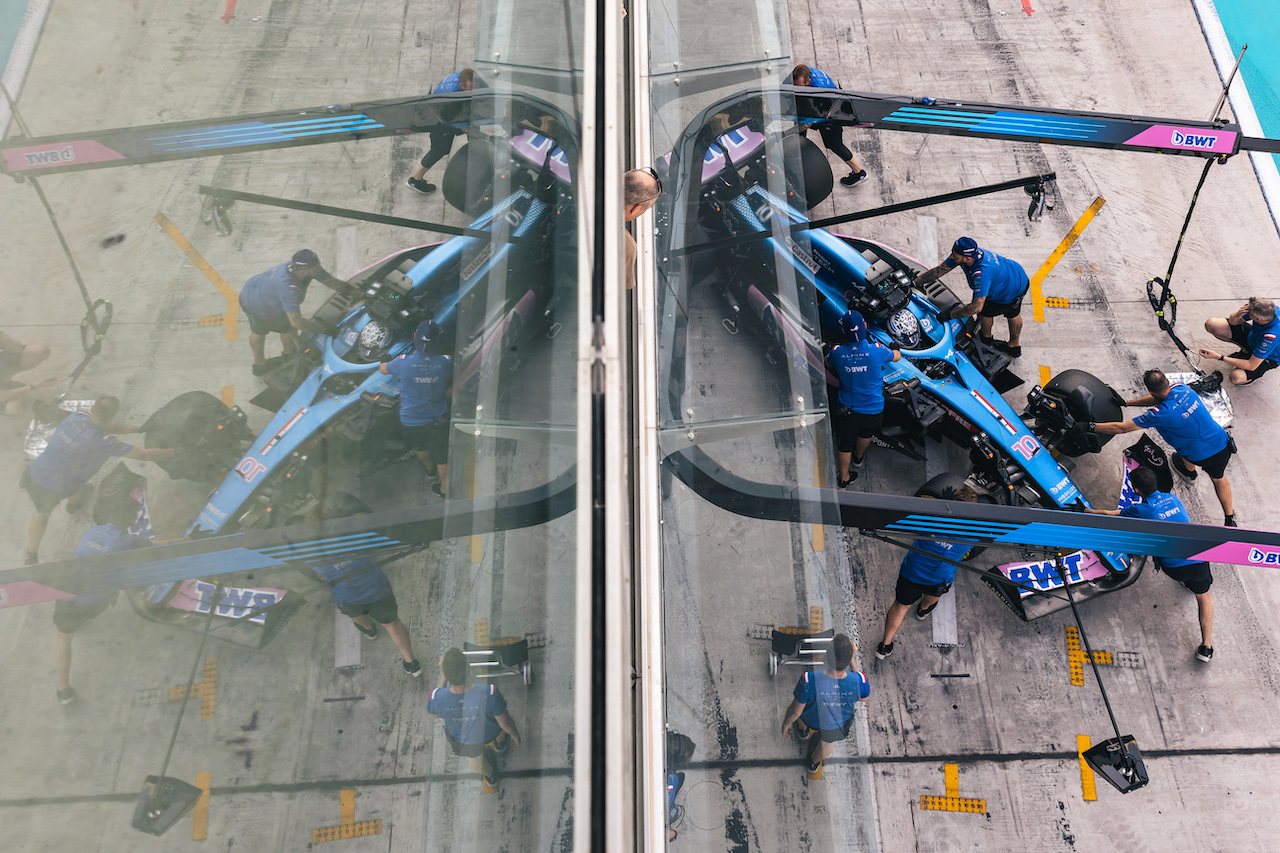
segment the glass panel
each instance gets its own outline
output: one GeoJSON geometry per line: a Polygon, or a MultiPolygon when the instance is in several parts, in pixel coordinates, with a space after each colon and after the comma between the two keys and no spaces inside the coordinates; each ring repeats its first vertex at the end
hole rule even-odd
{"type": "Polygon", "coordinates": [[[27,850],[134,849],[140,831],[232,839],[246,849],[274,850],[367,835],[396,836],[395,849],[562,848],[572,829],[576,406],[577,155],[582,44],[582,4],[491,1],[448,16],[435,4],[396,11],[345,4],[220,4],[205,14],[150,1],[86,19],[74,8],[34,1],[24,29],[8,24],[13,58],[5,77],[21,117],[5,137],[4,166],[27,179],[0,183],[8,309],[1,389],[11,447],[0,474],[14,484],[33,457],[29,486],[9,491],[9,565],[35,550],[41,562],[0,577],[0,641],[11,652],[1,679],[5,828],[27,850]],[[439,689],[441,655],[457,648],[472,692],[439,689]],[[499,731],[519,732],[519,748],[500,753],[499,731]],[[147,776],[176,779],[158,785],[135,813],[147,776]],[[117,602],[52,602],[69,592],[117,602]],[[187,795],[193,784],[213,789],[204,804],[187,795]],[[496,795],[475,772],[496,770],[496,795]],[[115,429],[136,451],[101,438],[115,429]]]}

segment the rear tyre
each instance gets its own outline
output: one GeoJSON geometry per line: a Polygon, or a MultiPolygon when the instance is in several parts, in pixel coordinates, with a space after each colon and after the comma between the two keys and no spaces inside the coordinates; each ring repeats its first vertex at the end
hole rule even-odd
{"type": "MultiPolygon", "coordinates": [[[[1119,394],[1099,379],[1086,371],[1071,369],[1059,374],[1043,387],[1045,393],[1063,400],[1069,413],[1078,423],[1123,421],[1122,408],[1125,401],[1119,394]]],[[[1097,453],[1114,436],[1085,432],[1069,434],[1054,448],[1059,452],[1070,457],[1077,457],[1087,453],[1097,453]]]]}
{"type": "Polygon", "coordinates": [[[219,422],[223,423],[232,410],[219,399],[203,391],[191,391],[176,397],[152,415],[142,426],[145,448],[172,448],[177,451],[173,458],[155,462],[173,478],[201,481],[216,481],[224,475],[239,455],[244,437],[238,428],[217,429],[219,422]]]}

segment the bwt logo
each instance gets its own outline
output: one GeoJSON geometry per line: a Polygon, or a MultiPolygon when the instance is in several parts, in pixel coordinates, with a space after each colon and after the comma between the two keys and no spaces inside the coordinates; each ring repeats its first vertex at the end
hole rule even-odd
{"type": "Polygon", "coordinates": [[[1184,133],[1180,131],[1174,130],[1172,136],[1172,145],[1203,149],[1211,149],[1216,143],[1219,138],[1215,135],[1205,135],[1184,133]]]}
{"type": "Polygon", "coordinates": [[[23,157],[30,166],[47,165],[65,162],[72,162],[76,159],[73,147],[69,145],[63,149],[24,153],[23,157]]]}
{"type": "Polygon", "coordinates": [[[1264,552],[1256,548],[1251,548],[1248,559],[1250,564],[1275,565],[1280,565],[1280,552],[1264,552]]]}

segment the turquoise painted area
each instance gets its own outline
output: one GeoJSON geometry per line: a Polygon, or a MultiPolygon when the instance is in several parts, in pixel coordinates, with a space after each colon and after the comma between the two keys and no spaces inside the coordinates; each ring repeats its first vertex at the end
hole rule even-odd
{"type": "Polygon", "coordinates": [[[1276,0],[1214,0],[1218,14],[1233,52],[1238,55],[1241,45],[1247,43],[1248,47],[1240,71],[1265,134],[1269,138],[1280,138],[1280,17],[1277,13],[1276,0]]]}
{"type": "Polygon", "coordinates": [[[0,0],[0,72],[2,72],[7,63],[26,12],[28,0],[0,0]]]}

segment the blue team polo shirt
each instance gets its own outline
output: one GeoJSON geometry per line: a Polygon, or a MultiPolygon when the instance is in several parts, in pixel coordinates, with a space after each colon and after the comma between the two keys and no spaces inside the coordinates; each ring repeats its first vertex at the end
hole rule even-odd
{"type": "Polygon", "coordinates": [[[834,89],[838,88],[836,84],[831,77],[824,72],[811,66],[807,66],[809,70],[811,79],[810,84],[811,88],[834,89]]]}
{"type": "Polygon", "coordinates": [[[842,729],[852,716],[857,702],[869,695],[869,682],[862,672],[847,671],[845,677],[838,679],[828,675],[823,670],[813,670],[803,673],[792,695],[796,702],[805,706],[800,718],[812,729],[829,731],[842,729]]]}
{"type": "Polygon", "coordinates": [[[1200,462],[1208,459],[1220,452],[1227,446],[1229,439],[1228,433],[1212,417],[1195,392],[1183,383],[1172,386],[1166,398],[1157,405],[1132,420],[1135,424],[1144,428],[1155,428],[1174,450],[1191,462],[1200,462]]]}
{"type": "Polygon", "coordinates": [[[936,541],[920,539],[913,542],[915,547],[928,553],[922,554],[912,551],[908,552],[903,559],[900,568],[901,577],[923,586],[935,586],[954,583],[956,567],[938,558],[959,560],[971,545],[962,543],[936,541]]]}
{"type": "Polygon", "coordinates": [[[384,572],[370,558],[354,558],[331,565],[312,567],[314,571],[323,579],[331,583],[331,592],[336,604],[352,606],[374,603],[391,594],[392,588],[384,572]],[[344,578],[334,583],[338,578],[344,578]]]}
{"type": "Polygon", "coordinates": [[[450,736],[464,745],[486,744],[493,740],[502,730],[495,718],[506,712],[507,706],[505,699],[497,687],[491,684],[474,684],[462,694],[453,693],[448,686],[435,688],[430,695],[427,707],[428,713],[441,717],[450,736]]]}
{"type": "MultiPolygon", "coordinates": [[[[1120,516],[1125,517],[1164,521],[1190,522],[1189,516],[1179,498],[1169,493],[1157,491],[1137,503],[1121,508],[1120,516]]],[[[1177,568],[1196,564],[1198,561],[1168,558],[1158,558],[1161,565],[1170,568],[1177,568]]]]}
{"type": "MultiPolygon", "coordinates": [[[[128,551],[147,546],[149,543],[141,537],[124,532],[114,524],[109,523],[90,528],[83,536],[74,554],[74,558],[81,558],[128,551]]],[[[88,603],[100,603],[107,600],[110,593],[73,597],[65,600],[88,603]]]]}
{"type": "Polygon", "coordinates": [[[77,411],[64,419],[50,438],[46,449],[33,461],[28,470],[31,481],[55,494],[70,495],[82,488],[100,469],[109,458],[123,456],[133,450],[133,446],[104,433],[94,425],[88,414],[77,411]]]}
{"type": "Polygon", "coordinates": [[[437,94],[458,92],[462,91],[460,83],[460,78],[462,71],[458,70],[445,77],[433,88],[432,93],[437,94]]]}
{"type": "MultiPolygon", "coordinates": [[[[990,302],[1005,303],[1014,302],[1025,293],[1029,285],[1029,279],[1023,267],[1018,263],[987,250],[982,250],[980,257],[972,267],[961,266],[975,298],[986,297],[990,302]]],[[[955,268],[958,264],[949,256],[943,263],[950,269],[955,268]]]]}
{"type": "Polygon", "coordinates": [[[451,385],[454,372],[453,362],[448,356],[436,354],[424,354],[415,350],[398,357],[387,364],[388,373],[400,379],[400,419],[402,424],[409,427],[426,425],[438,419],[446,413],[448,405],[445,392],[451,385]]]}
{"type": "Polygon", "coordinates": [[[291,263],[287,262],[248,279],[240,294],[240,300],[246,310],[264,322],[282,318],[288,313],[299,313],[301,304],[305,299],[309,283],[316,278],[328,278],[328,274],[322,267],[315,276],[301,277],[294,272],[291,263]]]}
{"type": "Polygon", "coordinates": [[[828,359],[835,370],[840,386],[837,399],[839,404],[861,414],[877,414],[884,410],[882,365],[893,361],[893,351],[876,341],[864,340],[856,344],[841,344],[831,350],[828,359]]]}
{"type": "Polygon", "coordinates": [[[1280,314],[1269,323],[1263,324],[1254,321],[1247,337],[1248,346],[1253,355],[1263,359],[1269,359],[1273,361],[1280,361],[1280,314]]]}

